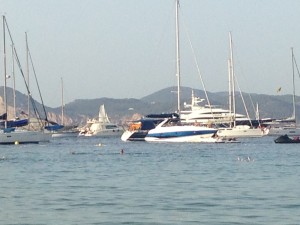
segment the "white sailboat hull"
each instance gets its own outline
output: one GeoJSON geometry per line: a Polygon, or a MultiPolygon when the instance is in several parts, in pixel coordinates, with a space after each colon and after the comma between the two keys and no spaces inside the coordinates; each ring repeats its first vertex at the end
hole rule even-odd
{"type": "Polygon", "coordinates": [[[79,133],[78,131],[70,132],[67,131],[63,132],[58,132],[52,133],[52,138],[61,138],[74,137],[78,137],[79,133]]]}
{"type": "MultiPolygon", "coordinates": [[[[123,129],[115,129],[113,130],[102,130],[96,131],[92,134],[90,136],[95,136],[100,137],[120,137],[123,133],[124,132],[123,129]]],[[[89,136],[89,135],[88,134],[84,136],[89,136]]]]}
{"type": "Polygon", "coordinates": [[[6,133],[0,133],[0,144],[19,144],[34,143],[49,142],[51,138],[51,134],[37,131],[12,131],[14,132],[6,133]]]}
{"type": "Polygon", "coordinates": [[[263,129],[259,128],[251,128],[247,126],[240,126],[242,127],[236,126],[238,127],[228,128],[220,128],[217,133],[218,136],[228,138],[226,137],[233,138],[237,138],[250,137],[248,138],[257,137],[262,137],[267,135],[269,131],[268,129],[264,128],[263,129]]]}
{"type": "Polygon", "coordinates": [[[270,128],[269,134],[267,135],[272,136],[280,136],[284,135],[293,136],[300,136],[300,127],[280,127],[276,128],[270,128]]]}

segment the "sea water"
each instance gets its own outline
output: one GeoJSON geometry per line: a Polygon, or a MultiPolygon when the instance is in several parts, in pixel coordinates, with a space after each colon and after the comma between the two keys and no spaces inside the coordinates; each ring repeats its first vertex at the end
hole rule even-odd
{"type": "Polygon", "coordinates": [[[123,142],[116,138],[85,138],[55,139],[47,144],[0,146],[0,224],[10,225],[17,224],[44,225],[106,224],[110,225],[129,224],[185,224],[226,225],[242,224],[261,225],[300,224],[300,144],[275,144],[272,137],[251,139],[240,139],[241,143],[220,143],[216,144],[190,143],[167,143],[123,142]]]}

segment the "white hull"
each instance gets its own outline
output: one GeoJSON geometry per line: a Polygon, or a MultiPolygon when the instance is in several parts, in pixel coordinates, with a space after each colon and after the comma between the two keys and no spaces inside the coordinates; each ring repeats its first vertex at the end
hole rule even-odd
{"type": "Polygon", "coordinates": [[[61,138],[74,137],[78,137],[79,133],[80,132],[55,132],[57,133],[52,133],[52,138],[61,138]]]}
{"type": "Polygon", "coordinates": [[[127,141],[133,134],[133,133],[137,131],[131,131],[127,130],[124,132],[123,133],[121,137],[122,142],[123,141],[127,141]]]}
{"type": "Polygon", "coordinates": [[[122,135],[123,131],[123,129],[120,129],[116,130],[106,130],[98,131],[94,132],[91,136],[104,137],[120,137],[122,135]]]}
{"type": "Polygon", "coordinates": [[[216,129],[198,126],[169,126],[167,125],[168,119],[166,119],[155,128],[149,131],[145,138],[145,141],[152,142],[205,142],[205,139],[211,138],[217,131],[216,129]]]}
{"type": "Polygon", "coordinates": [[[13,131],[15,132],[5,133],[0,133],[0,144],[19,144],[32,143],[49,142],[51,138],[51,134],[47,133],[40,132],[36,131],[13,131]]]}
{"type": "Polygon", "coordinates": [[[113,123],[111,123],[105,111],[104,105],[101,105],[99,111],[99,115],[98,119],[88,120],[86,125],[81,131],[78,136],[84,136],[88,137],[92,136],[101,137],[121,137],[121,136],[124,131],[123,127],[113,123]]]}
{"type": "Polygon", "coordinates": [[[102,130],[91,132],[83,133],[79,134],[79,136],[92,137],[121,137],[121,136],[123,133],[124,132],[123,129],[116,129],[111,130],[102,130]]]}
{"type": "Polygon", "coordinates": [[[298,127],[282,127],[280,128],[270,128],[269,134],[267,135],[272,136],[280,136],[284,135],[293,136],[300,136],[300,128],[298,127]]]}
{"type": "Polygon", "coordinates": [[[225,128],[220,128],[217,133],[217,134],[219,137],[240,138],[246,137],[253,138],[266,136],[268,133],[268,129],[264,128],[265,129],[256,128],[252,128],[241,126],[243,127],[225,128]]]}
{"type": "Polygon", "coordinates": [[[193,136],[184,137],[168,138],[163,138],[147,137],[146,136],[145,141],[150,142],[162,142],[177,143],[181,143],[185,142],[192,143],[218,143],[225,142],[220,139],[216,139],[211,137],[211,135],[208,137],[204,137],[201,135],[197,135],[193,136]]]}

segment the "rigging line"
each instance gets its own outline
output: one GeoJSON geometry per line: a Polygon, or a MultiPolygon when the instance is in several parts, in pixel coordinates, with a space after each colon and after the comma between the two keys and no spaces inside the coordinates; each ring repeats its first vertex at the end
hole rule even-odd
{"type": "MultiPolygon", "coordinates": [[[[255,108],[253,100],[251,95],[248,91],[247,94],[249,97],[252,108],[255,113],[256,109],[257,108],[255,108]]],[[[244,74],[243,68],[239,67],[240,71],[241,71],[240,74],[242,74],[242,79],[243,77],[245,82],[246,80],[246,83],[249,83],[246,78],[244,74]]],[[[246,103],[242,103],[244,104],[244,107],[250,122],[251,122],[251,120],[249,116],[248,110],[245,104],[246,103]]],[[[237,82],[240,94],[242,99],[243,99],[242,91],[241,90],[238,82],[237,82]]],[[[239,53],[234,54],[236,55],[239,53]]],[[[235,79],[237,80],[236,76],[235,79]]],[[[259,121],[258,121],[259,123],[261,122],[259,121]]],[[[237,56],[236,58],[238,58],[237,56]]],[[[239,60],[238,61],[239,63],[239,60]]],[[[252,127],[252,124],[251,125],[252,127]]]]}
{"type": "Polygon", "coordinates": [[[250,93],[247,93],[249,97],[254,113],[256,111],[252,97],[250,93]]]}
{"type": "Polygon", "coordinates": [[[236,83],[240,93],[240,95],[242,99],[243,105],[245,109],[248,119],[252,128],[252,125],[253,127],[252,122],[249,115],[248,109],[247,109],[243,95],[238,82],[236,76],[234,75],[233,79],[234,77],[234,82],[236,83]]]}
{"type": "MultiPolygon", "coordinates": [[[[9,28],[5,17],[4,16],[4,21],[8,32],[9,34],[10,39],[12,43],[15,55],[15,58],[18,65],[19,69],[24,81],[27,92],[30,98],[30,100],[33,106],[35,115],[39,120],[40,122],[41,118],[39,114],[35,103],[32,97],[27,83],[25,78],[24,73],[22,69],[20,61],[17,53],[13,39],[9,28]]],[[[41,123],[40,124],[41,126],[41,123]]]]}
{"type": "Polygon", "coordinates": [[[21,64],[18,57],[17,52],[15,48],[14,46],[14,48],[15,58],[21,74],[25,83],[25,84],[27,91],[28,94],[30,99],[31,105],[32,103],[34,113],[39,122],[41,129],[42,127],[42,125],[40,119],[41,121],[41,117],[38,110],[35,102],[30,91],[27,83],[22,69],[21,64]]]}
{"type": "Polygon", "coordinates": [[[294,54],[293,55],[293,60],[295,64],[298,74],[299,78],[300,77],[300,73],[298,67],[294,54]]]}
{"type": "Polygon", "coordinates": [[[38,81],[36,74],[35,68],[33,62],[30,50],[29,49],[28,47],[28,52],[30,59],[32,67],[34,73],[35,79],[39,93],[43,109],[45,116],[45,120],[48,122],[47,114],[46,111],[43,99],[41,93],[41,92],[38,81]]]}
{"type": "MultiPolygon", "coordinates": [[[[214,115],[212,111],[212,107],[209,99],[208,96],[205,85],[203,80],[202,75],[200,71],[200,69],[196,56],[195,51],[193,47],[189,33],[187,29],[187,27],[184,19],[183,19],[184,27],[188,38],[189,44],[193,54],[195,63],[196,64],[197,72],[198,72],[201,83],[202,84],[205,95],[206,98],[213,117],[213,119],[215,119],[214,115]]],[[[182,19],[184,17],[181,15],[182,19]]]]}

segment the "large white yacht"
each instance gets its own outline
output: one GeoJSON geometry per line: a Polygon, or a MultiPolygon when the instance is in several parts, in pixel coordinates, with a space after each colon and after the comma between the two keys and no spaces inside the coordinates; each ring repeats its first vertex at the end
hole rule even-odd
{"type": "Polygon", "coordinates": [[[105,110],[104,105],[101,105],[99,111],[99,117],[97,118],[88,120],[86,125],[82,128],[79,134],[81,136],[96,136],[107,137],[120,136],[122,135],[124,131],[123,127],[118,125],[111,122],[110,121],[107,115],[105,110]]]}
{"type": "MultiPolygon", "coordinates": [[[[231,113],[228,109],[224,109],[215,105],[208,105],[203,103],[207,100],[201,98],[194,95],[194,91],[192,90],[191,104],[184,103],[184,107],[189,110],[185,110],[181,111],[181,122],[184,123],[197,123],[206,125],[213,124],[227,124],[231,122],[233,117],[233,113],[231,113]]],[[[235,113],[235,117],[236,121],[249,121],[249,119],[244,115],[235,113]]]]}

